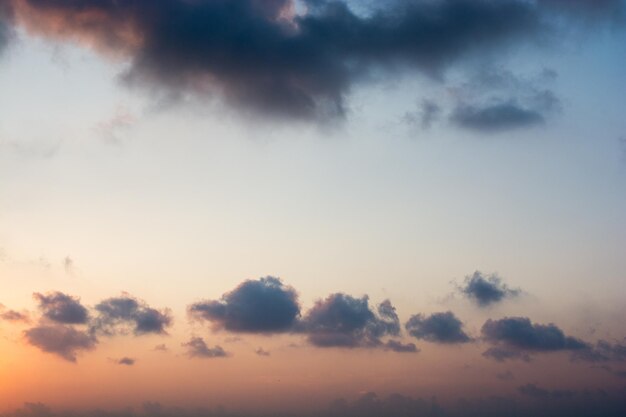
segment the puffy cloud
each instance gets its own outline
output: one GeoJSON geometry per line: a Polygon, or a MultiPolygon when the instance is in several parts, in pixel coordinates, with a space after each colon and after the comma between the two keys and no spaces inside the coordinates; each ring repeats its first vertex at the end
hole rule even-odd
{"type": "Polygon", "coordinates": [[[77,330],[72,327],[63,325],[42,325],[26,330],[24,333],[25,338],[28,343],[46,352],[55,354],[71,362],[76,362],[77,354],[81,351],[87,351],[96,348],[97,340],[93,335],[87,332],[77,330]]]}
{"type": "Polygon", "coordinates": [[[429,316],[420,314],[414,315],[409,319],[405,325],[406,329],[410,335],[416,338],[436,343],[450,344],[461,343],[466,343],[472,341],[472,338],[467,335],[463,329],[463,324],[451,311],[446,312],[436,313],[429,316]]]}
{"type": "Polygon", "coordinates": [[[7,309],[4,305],[0,304],[0,320],[12,322],[21,322],[26,323],[30,322],[30,318],[27,312],[19,312],[15,310],[7,309]]]}
{"type": "Polygon", "coordinates": [[[521,359],[528,360],[530,354],[540,352],[573,351],[589,349],[589,345],[579,339],[565,335],[562,330],[552,323],[546,325],[533,323],[526,317],[507,317],[499,320],[487,320],[481,330],[483,339],[497,346],[485,352],[484,355],[498,360],[515,359],[521,359]]]}
{"type": "Polygon", "coordinates": [[[188,307],[189,314],[194,318],[211,322],[215,328],[221,328],[234,332],[263,333],[273,333],[290,331],[296,322],[300,314],[300,307],[295,289],[284,285],[280,279],[268,276],[257,280],[247,280],[232,291],[223,295],[220,300],[208,300],[196,303],[188,307]]]}
{"type": "Polygon", "coordinates": [[[485,276],[481,272],[477,271],[471,276],[466,277],[464,284],[460,289],[461,293],[477,303],[480,306],[485,307],[499,302],[507,298],[515,297],[520,294],[520,290],[515,289],[511,289],[503,282],[501,278],[496,275],[485,276]]]}
{"type": "MultiPolygon", "coordinates": [[[[73,1],[47,0],[8,0],[4,3],[15,4],[20,23],[34,33],[53,38],[76,41],[91,46],[104,53],[126,58],[131,63],[125,77],[127,82],[148,87],[164,87],[176,94],[195,92],[218,95],[238,109],[268,116],[311,120],[343,117],[346,112],[345,98],[351,88],[373,70],[405,68],[411,71],[438,74],[453,63],[472,53],[479,54],[520,43],[561,25],[563,21],[615,21],[610,16],[621,12],[622,2],[616,1],[500,0],[385,1],[363,13],[355,13],[347,0],[327,1],[305,0],[306,6],[299,15],[293,0],[225,0],[199,1],[87,0],[73,1]]],[[[522,125],[538,118],[531,111],[502,105],[491,109],[466,109],[466,116],[491,121],[495,114],[513,124],[522,125]]]]}
{"type": "Polygon", "coordinates": [[[52,321],[63,324],[86,324],[89,319],[89,314],[87,309],[81,304],[79,299],[57,291],[44,295],[40,293],[34,293],[33,296],[38,303],[38,307],[42,312],[44,317],[52,321]]]}
{"type": "Polygon", "coordinates": [[[600,362],[621,362],[626,361],[626,345],[618,342],[613,343],[603,340],[599,340],[595,346],[589,346],[584,349],[578,350],[572,353],[572,360],[575,361],[600,362]]]}
{"type": "Polygon", "coordinates": [[[189,341],[182,344],[182,346],[186,348],[188,356],[194,358],[212,358],[225,357],[229,355],[221,346],[217,345],[211,348],[208,346],[202,337],[192,337],[189,341]]]}
{"type": "Polygon", "coordinates": [[[341,293],[335,293],[322,300],[318,300],[315,304],[307,313],[300,323],[300,330],[307,334],[310,343],[319,347],[380,347],[383,343],[380,339],[385,336],[397,336],[400,332],[399,320],[394,308],[388,300],[381,303],[375,312],[370,309],[368,296],[357,298],[341,293]]]}
{"type": "Polygon", "coordinates": [[[95,310],[99,313],[92,323],[92,330],[98,332],[108,335],[115,334],[121,327],[123,332],[126,326],[131,326],[135,335],[139,335],[152,333],[157,334],[166,334],[166,330],[173,322],[170,311],[166,309],[162,310],[158,310],[149,306],[144,302],[128,295],[124,294],[123,296],[106,299],[95,306],[95,310]]]}
{"type": "Polygon", "coordinates": [[[124,357],[117,360],[116,361],[117,364],[127,366],[132,366],[136,363],[136,359],[128,357],[124,357]]]}

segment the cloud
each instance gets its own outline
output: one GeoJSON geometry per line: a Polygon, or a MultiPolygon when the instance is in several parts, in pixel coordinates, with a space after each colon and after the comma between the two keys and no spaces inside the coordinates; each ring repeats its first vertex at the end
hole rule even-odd
{"type": "Polygon", "coordinates": [[[417,353],[420,351],[414,343],[407,343],[405,344],[401,342],[394,340],[390,340],[385,343],[385,349],[388,350],[399,353],[417,353]]]}
{"type": "Polygon", "coordinates": [[[267,357],[271,356],[271,354],[270,352],[263,349],[264,348],[259,347],[259,348],[255,350],[255,352],[258,356],[262,356],[267,357]]]}
{"type": "Polygon", "coordinates": [[[126,331],[125,327],[130,326],[135,335],[152,334],[167,334],[166,329],[173,324],[173,319],[169,310],[158,310],[151,307],[144,302],[126,294],[121,296],[107,299],[94,306],[99,315],[92,321],[92,331],[101,333],[107,335],[112,335],[119,331],[126,331]]]}
{"type": "Polygon", "coordinates": [[[583,349],[578,350],[572,353],[571,359],[574,361],[601,362],[622,362],[626,361],[626,345],[618,342],[613,343],[603,340],[599,340],[594,347],[590,345],[583,349]]]}
{"type": "Polygon", "coordinates": [[[159,344],[155,346],[153,350],[155,351],[168,352],[169,350],[167,346],[168,345],[163,344],[159,344]]]}
{"type": "Polygon", "coordinates": [[[284,285],[280,279],[269,276],[255,280],[247,280],[232,291],[223,295],[220,300],[207,300],[193,304],[188,307],[188,312],[194,319],[210,321],[217,329],[221,328],[233,332],[262,333],[274,333],[290,331],[296,322],[300,314],[300,307],[297,294],[293,288],[284,285]]]}
{"type": "Polygon", "coordinates": [[[71,362],[76,362],[77,354],[81,351],[85,351],[92,350],[96,347],[97,341],[95,337],[87,332],[79,331],[70,326],[60,325],[41,325],[27,330],[23,333],[27,342],[45,352],[55,354],[71,362]]]}
{"type": "Polygon", "coordinates": [[[397,336],[400,332],[399,320],[394,308],[387,299],[377,306],[377,312],[372,311],[369,306],[369,300],[367,296],[357,298],[341,293],[335,293],[322,300],[318,300],[315,304],[307,313],[299,325],[301,331],[308,335],[308,341],[312,344],[319,347],[344,347],[348,348],[365,347],[382,347],[383,343],[380,339],[385,336],[397,336]]]}
{"type": "MultiPolygon", "coordinates": [[[[202,1],[162,0],[154,3],[138,0],[83,0],[79,1],[7,0],[16,6],[19,22],[31,32],[50,38],[77,42],[94,48],[104,54],[126,59],[130,67],[123,77],[129,84],[142,86],[150,90],[167,89],[173,96],[193,93],[203,96],[217,96],[240,111],[270,117],[306,120],[321,120],[344,117],[347,111],[346,98],[353,86],[366,79],[373,71],[405,69],[409,71],[440,75],[447,68],[467,56],[497,51],[531,40],[568,22],[613,22],[610,11],[618,11],[619,2],[576,1],[576,7],[554,0],[550,1],[500,0],[384,1],[361,14],[351,10],[349,1],[329,1],[305,0],[306,7],[297,8],[292,0],[224,0],[202,1]]],[[[491,111],[515,114],[515,109],[501,109],[491,111]]],[[[525,119],[518,114],[507,119],[525,119]]]]}
{"type": "Polygon", "coordinates": [[[202,337],[192,337],[188,342],[182,343],[182,346],[186,348],[188,356],[192,358],[212,358],[227,357],[228,354],[221,346],[217,345],[211,348],[208,347],[206,343],[202,337]]]}
{"type": "Polygon", "coordinates": [[[511,298],[516,297],[522,292],[518,289],[511,289],[503,282],[501,278],[494,274],[489,276],[484,276],[481,272],[477,271],[473,275],[465,278],[464,284],[460,289],[461,293],[468,297],[482,307],[485,307],[502,301],[506,298],[511,298]]]}
{"type": "Polygon", "coordinates": [[[416,338],[436,343],[448,344],[465,343],[472,341],[472,338],[467,335],[463,330],[463,324],[452,312],[448,311],[449,312],[435,313],[429,316],[425,316],[421,314],[414,315],[409,319],[405,325],[406,329],[410,335],[416,338]]]}
{"type": "Polygon", "coordinates": [[[515,377],[513,373],[509,370],[499,373],[496,374],[496,378],[503,381],[510,381],[515,379],[515,377]]]}
{"type": "Polygon", "coordinates": [[[536,109],[522,106],[514,100],[509,101],[494,103],[483,106],[471,104],[464,104],[460,105],[456,108],[451,116],[451,121],[458,126],[469,129],[484,132],[500,131],[515,128],[531,127],[545,123],[544,115],[536,109]]]}
{"type": "Polygon", "coordinates": [[[507,360],[521,360],[525,362],[530,362],[531,358],[529,354],[523,351],[516,350],[508,348],[496,347],[491,347],[482,353],[483,356],[490,359],[493,359],[499,362],[503,362],[507,360]]]}
{"type": "Polygon", "coordinates": [[[523,395],[539,400],[555,400],[571,398],[576,395],[576,391],[566,390],[549,390],[541,388],[534,384],[528,384],[519,387],[518,390],[523,395]]]}
{"type": "Polygon", "coordinates": [[[431,100],[423,100],[418,111],[416,112],[406,112],[403,118],[405,122],[411,125],[419,125],[423,129],[429,129],[432,125],[439,117],[442,110],[439,104],[431,100]]]}
{"type": "Polygon", "coordinates": [[[124,357],[117,360],[116,361],[117,364],[122,365],[128,366],[132,366],[136,363],[136,359],[130,358],[128,357],[124,357]]]}
{"type": "Polygon", "coordinates": [[[30,323],[30,318],[27,312],[19,312],[15,310],[7,309],[4,305],[0,304],[0,320],[12,322],[17,322],[30,323]]]}
{"type": "Polygon", "coordinates": [[[80,299],[65,294],[57,291],[44,295],[40,293],[34,293],[33,297],[38,303],[38,307],[42,312],[44,317],[52,321],[63,324],[86,324],[89,319],[89,314],[87,309],[80,303],[80,299]]]}
{"type": "Polygon", "coordinates": [[[63,260],[63,264],[64,270],[67,275],[74,275],[75,270],[74,261],[70,256],[66,256],[63,260]]]}
{"type": "Polygon", "coordinates": [[[13,11],[10,3],[6,2],[2,2],[0,5],[0,55],[2,53],[9,43],[9,42],[14,36],[14,31],[12,25],[13,11]]]}
{"type": "Polygon", "coordinates": [[[495,345],[495,347],[486,351],[483,355],[500,361],[508,359],[528,359],[530,354],[544,352],[569,351],[575,351],[588,349],[589,345],[579,339],[565,335],[562,330],[552,323],[546,325],[533,323],[526,317],[507,317],[499,320],[487,320],[481,330],[483,339],[495,345]]]}

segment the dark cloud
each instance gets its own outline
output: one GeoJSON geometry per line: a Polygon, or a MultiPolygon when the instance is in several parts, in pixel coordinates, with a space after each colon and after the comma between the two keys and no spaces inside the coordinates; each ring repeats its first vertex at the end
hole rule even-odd
{"type": "Polygon", "coordinates": [[[490,104],[484,106],[480,106],[472,104],[464,104],[460,105],[456,108],[451,116],[451,120],[457,125],[464,128],[485,132],[508,130],[508,129],[529,127],[545,123],[544,115],[536,109],[522,106],[513,100],[490,104]]]}
{"type": "Polygon", "coordinates": [[[555,400],[571,398],[576,395],[576,391],[566,390],[549,390],[541,388],[534,384],[528,384],[519,387],[518,391],[522,394],[529,397],[540,400],[555,400]]]}
{"type": "Polygon", "coordinates": [[[9,2],[2,2],[0,5],[0,55],[4,50],[9,42],[14,35],[14,32],[11,21],[13,16],[13,13],[11,5],[9,2]]]}
{"type": "Polygon", "coordinates": [[[60,325],[56,325],[50,326],[46,325],[42,325],[26,330],[24,333],[25,338],[28,343],[40,349],[45,352],[56,354],[69,361],[76,362],[76,357],[79,352],[91,350],[96,347],[97,341],[95,337],[87,332],[79,331],[70,326],[60,325]]]}
{"type": "Polygon", "coordinates": [[[98,316],[92,321],[92,330],[107,335],[115,334],[119,329],[124,332],[127,326],[131,327],[134,334],[139,335],[152,333],[157,334],[167,334],[166,330],[173,322],[170,311],[166,309],[160,310],[152,308],[142,301],[125,294],[123,296],[111,298],[105,300],[95,306],[98,316]]]}
{"type": "Polygon", "coordinates": [[[400,325],[395,309],[387,299],[377,306],[377,313],[370,309],[368,296],[357,298],[341,293],[335,293],[322,300],[318,300],[308,312],[299,325],[301,331],[307,334],[310,343],[319,347],[345,347],[349,348],[364,347],[382,347],[383,343],[380,339],[385,336],[397,336],[400,332],[400,325]]]}
{"type": "Polygon", "coordinates": [[[420,314],[414,315],[409,319],[405,325],[407,332],[415,338],[436,343],[450,344],[461,343],[466,343],[472,341],[472,338],[467,335],[463,330],[463,324],[451,311],[438,313],[427,316],[420,314]]]}
{"type": "Polygon", "coordinates": [[[209,321],[217,328],[221,328],[234,332],[267,333],[285,332],[291,330],[300,315],[300,308],[297,295],[294,289],[283,284],[280,279],[268,276],[257,280],[247,280],[232,291],[223,295],[220,300],[209,300],[196,303],[188,307],[189,314],[196,319],[209,321]]]}
{"type": "Polygon", "coordinates": [[[575,361],[600,362],[622,362],[626,361],[626,345],[618,342],[613,343],[603,340],[599,340],[594,347],[590,345],[583,349],[578,350],[572,353],[572,360],[575,361]]]}
{"type": "Polygon", "coordinates": [[[485,352],[484,356],[498,360],[515,359],[528,359],[530,354],[542,352],[569,351],[576,351],[589,349],[589,345],[579,339],[565,335],[561,329],[551,323],[546,325],[533,323],[526,317],[507,317],[499,320],[487,320],[481,330],[483,339],[495,345],[495,347],[485,352]]]}
{"type": "MultiPolygon", "coordinates": [[[[561,25],[564,19],[604,21],[621,5],[618,1],[591,6],[591,2],[576,1],[576,7],[558,1],[490,0],[385,1],[363,13],[357,13],[350,8],[348,1],[328,1],[308,0],[305,14],[298,15],[291,0],[205,0],[195,1],[165,0],[148,2],[141,0],[7,0],[18,6],[19,22],[35,33],[52,38],[75,41],[92,46],[105,53],[124,57],[131,62],[124,79],[130,84],[144,86],[151,90],[165,88],[174,94],[217,95],[236,108],[258,114],[308,120],[342,117],[346,114],[345,98],[353,86],[375,70],[399,68],[438,75],[451,64],[468,55],[492,51],[534,38],[561,25]],[[594,10],[593,18],[577,10],[594,10]]],[[[490,109],[487,113],[505,113],[507,120],[533,120],[532,114],[511,107],[490,109]]]]}
{"type": "Polygon", "coordinates": [[[511,289],[503,282],[501,278],[496,275],[484,276],[481,272],[477,271],[471,276],[466,277],[464,284],[460,289],[463,294],[483,307],[497,303],[507,298],[515,297],[520,294],[520,290],[516,289],[511,289]]]}
{"type": "Polygon", "coordinates": [[[404,343],[394,340],[390,340],[385,343],[385,349],[395,352],[402,353],[417,353],[420,351],[414,343],[404,343]]]}
{"type": "Polygon", "coordinates": [[[42,312],[44,317],[55,322],[65,324],[86,324],[89,319],[89,314],[87,309],[80,303],[80,299],[65,294],[60,292],[53,292],[45,295],[38,293],[34,293],[33,297],[38,303],[38,307],[42,312]]]}
{"type": "Polygon", "coordinates": [[[182,344],[182,346],[186,348],[188,356],[194,358],[212,358],[227,357],[228,354],[221,346],[217,345],[211,348],[208,347],[206,343],[202,337],[192,337],[189,341],[182,344]]]}
{"type": "Polygon", "coordinates": [[[441,107],[435,102],[431,100],[423,100],[418,111],[405,113],[403,120],[410,125],[417,125],[424,129],[429,129],[432,125],[439,117],[442,111],[441,107]]]}
{"type": "Polygon", "coordinates": [[[481,353],[484,357],[495,360],[499,362],[503,362],[507,360],[521,360],[525,362],[530,362],[531,358],[529,354],[523,351],[518,350],[504,347],[492,347],[481,353]]]}
{"type": "Polygon", "coordinates": [[[136,359],[130,358],[128,357],[124,357],[117,360],[116,361],[117,364],[122,365],[128,366],[132,366],[136,363],[136,359]]]}

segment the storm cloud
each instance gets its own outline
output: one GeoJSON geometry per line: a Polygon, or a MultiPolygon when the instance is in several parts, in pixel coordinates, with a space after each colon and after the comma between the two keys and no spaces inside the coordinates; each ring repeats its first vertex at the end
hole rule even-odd
{"type": "Polygon", "coordinates": [[[495,345],[495,349],[490,349],[483,354],[496,360],[517,359],[527,359],[529,354],[545,352],[589,350],[589,345],[579,339],[565,335],[561,329],[552,323],[546,325],[533,323],[526,317],[507,317],[499,320],[487,320],[481,330],[484,340],[495,345]]]}
{"type": "Polygon", "coordinates": [[[77,330],[70,326],[60,325],[42,325],[26,330],[24,333],[25,340],[30,344],[40,349],[45,352],[55,354],[71,362],[76,362],[78,352],[92,350],[96,347],[97,341],[93,335],[87,332],[77,330]]]}
{"type": "Polygon", "coordinates": [[[87,309],[81,304],[79,299],[57,291],[45,295],[40,293],[34,293],[33,298],[38,302],[38,306],[44,317],[52,321],[63,324],[86,324],[89,319],[89,314],[87,309]]]}
{"type": "MultiPolygon", "coordinates": [[[[374,72],[402,70],[440,75],[445,69],[467,56],[508,48],[559,28],[564,22],[615,22],[613,16],[622,13],[622,1],[616,1],[501,0],[384,1],[364,12],[355,12],[347,1],[304,0],[305,7],[298,8],[292,0],[204,0],[196,1],[168,0],[154,1],[132,0],[8,0],[15,8],[19,24],[42,36],[88,45],[105,54],[125,58],[130,64],[122,78],[128,83],[152,90],[164,89],[179,95],[191,93],[218,97],[239,111],[279,118],[314,120],[344,117],[347,111],[346,98],[353,86],[366,79],[374,72]]],[[[542,117],[531,110],[504,103],[488,108],[462,107],[456,117],[462,124],[482,128],[499,119],[498,126],[521,126],[539,122],[542,117]]],[[[0,24],[0,43],[6,36],[6,25],[0,24]]]]}
{"type": "Polygon", "coordinates": [[[293,288],[284,285],[279,278],[269,276],[255,280],[247,280],[232,291],[223,295],[220,300],[206,300],[191,305],[187,308],[190,316],[199,320],[212,322],[216,329],[223,329],[234,332],[261,333],[273,333],[290,331],[296,322],[300,314],[300,307],[297,294],[293,288]]]}
{"type": "Polygon", "coordinates": [[[299,325],[301,331],[308,335],[308,341],[315,346],[322,347],[344,347],[348,348],[365,347],[383,347],[381,338],[387,336],[396,336],[400,334],[400,327],[398,317],[392,304],[387,300],[378,305],[376,312],[369,307],[369,298],[365,296],[357,298],[341,293],[335,293],[322,300],[318,300],[315,304],[307,313],[299,325]]]}
{"type": "Polygon", "coordinates": [[[464,284],[460,289],[460,292],[480,306],[485,307],[502,301],[507,298],[517,297],[521,291],[516,289],[511,289],[503,282],[501,278],[496,275],[485,276],[481,272],[477,271],[471,276],[466,277],[464,284]]]}
{"type": "Polygon", "coordinates": [[[466,343],[472,341],[472,338],[465,333],[463,329],[463,324],[451,311],[437,313],[427,316],[420,314],[414,315],[409,319],[405,325],[407,332],[412,336],[418,339],[425,340],[430,342],[446,344],[466,343]]]}
{"type": "Polygon", "coordinates": [[[173,322],[170,311],[166,309],[158,310],[151,307],[144,302],[124,293],[124,295],[107,299],[94,306],[99,315],[92,321],[92,331],[108,335],[112,335],[119,331],[125,332],[129,325],[135,335],[152,334],[167,334],[166,330],[173,322]]]}
{"type": "Polygon", "coordinates": [[[192,337],[189,341],[182,344],[183,347],[186,348],[187,355],[192,358],[212,358],[227,357],[228,354],[221,346],[217,345],[211,348],[208,346],[202,337],[192,337]]]}

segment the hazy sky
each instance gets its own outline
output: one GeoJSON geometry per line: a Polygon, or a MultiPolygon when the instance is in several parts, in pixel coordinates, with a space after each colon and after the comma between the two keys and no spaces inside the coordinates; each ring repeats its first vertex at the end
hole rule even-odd
{"type": "Polygon", "coordinates": [[[626,407],[626,105],[626,4],[620,0],[413,0],[409,1],[175,0],[0,0],[0,415],[44,417],[62,410],[131,409],[138,415],[183,415],[167,407],[208,408],[201,416],[238,412],[318,413],[329,416],[426,415],[572,415],[619,415],[626,407]]]}

